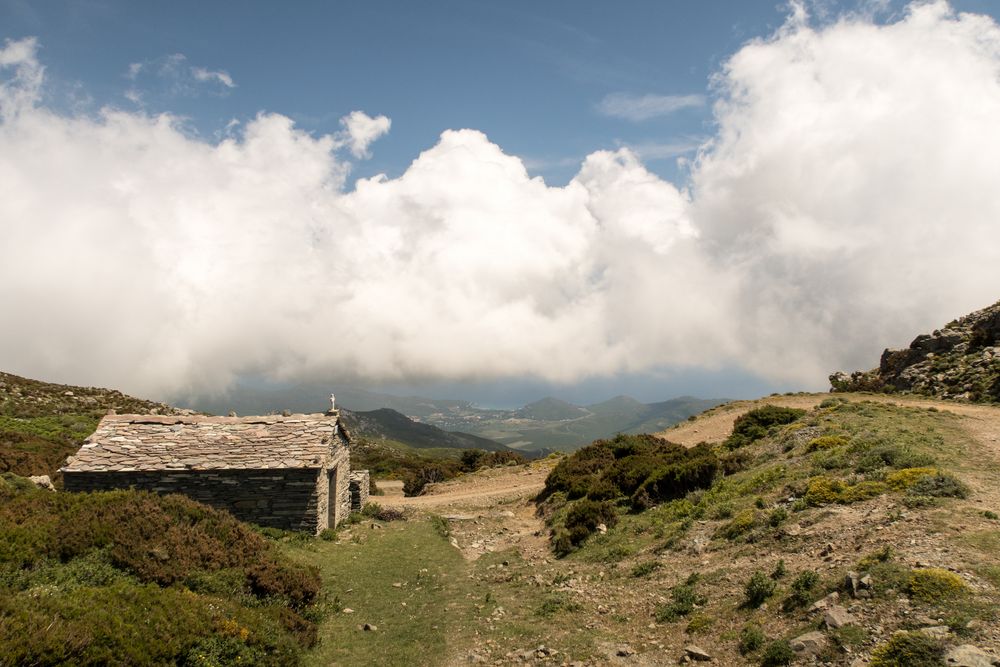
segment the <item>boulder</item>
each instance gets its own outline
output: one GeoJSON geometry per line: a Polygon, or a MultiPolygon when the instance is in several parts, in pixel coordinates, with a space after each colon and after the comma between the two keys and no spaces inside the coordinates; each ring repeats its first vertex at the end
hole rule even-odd
{"type": "Polygon", "coordinates": [[[793,651],[800,656],[814,656],[819,654],[825,647],[827,641],[825,635],[819,631],[813,631],[799,636],[790,641],[790,645],[793,651]]]}
{"type": "Polygon", "coordinates": [[[975,646],[971,645],[960,645],[949,650],[945,657],[945,661],[947,665],[955,667],[994,667],[1000,664],[1000,660],[992,656],[975,646]]]}
{"type": "Polygon", "coordinates": [[[951,629],[947,626],[928,626],[920,629],[920,632],[935,639],[942,640],[948,639],[951,635],[951,629]]]}
{"type": "Polygon", "coordinates": [[[838,592],[833,592],[823,598],[814,602],[809,608],[809,612],[826,610],[827,609],[838,602],[840,597],[838,592]]]}
{"type": "Polygon", "coordinates": [[[852,614],[844,607],[837,605],[833,605],[828,609],[824,615],[823,621],[825,626],[832,629],[836,629],[848,625],[856,624],[856,620],[852,614]]]}
{"type": "Polygon", "coordinates": [[[689,645],[684,648],[685,655],[694,661],[711,661],[713,657],[703,649],[695,645],[689,645]]]}
{"type": "Polygon", "coordinates": [[[38,476],[30,476],[29,479],[37,488],[53,491],[57,491],[56,490],[48,475],[40,475],[38,476]]]}

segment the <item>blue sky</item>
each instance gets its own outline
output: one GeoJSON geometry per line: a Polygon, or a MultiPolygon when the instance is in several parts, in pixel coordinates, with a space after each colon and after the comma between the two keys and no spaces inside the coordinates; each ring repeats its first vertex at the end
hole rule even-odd
{"type": "MultiPolygon", "coordinates": [[[[319,134],[337,130],[339,118],[356,109],[392,118],[392,131],[379,142],[371,160],[356,167],[357,177],[383,172],[395,177],[445,129],[476,128],[553,183],[566,183],[590,151],[627,145],[638,148],[651,171],[680,181],[675,152],[687,155],[712,132],[710,79],[726,59],[748,40],[769,35],[786,20],[788,5],[777,0],[710,0],[706,2],[476,2],[432,0],[428,2],[156,3],[90,1],[30,3],[0,2],[0,37],[38,36],[42,58],[57,92],[77,103],[84,93],[96,105],[133,106],[123,95],[131,87],[145,92],[147,112],[167,111],[190,118],[191,127],[211,140],[233,119],[245,120],[264,110],[292,117],[300,127],[319,134]],[[707,103],[638,121],[601,114],[600,101],[614,94],[672,96],[703,95],[707,103]],[[130,63],[145,63],[156,69],[172,54],[184,54],[187,66],[229,73],[236,87],[201,85],[172,91],[177,82],[147,73],[133,82],[126,77],[130,63]]],[[[815,14],[834,16],[872,3],[826,2],[813,4],[815,14]]],[[[998,7],[987,2],[960,0],[955,9],[997,13],[998,7]]],[[[892,1],[879,15],[891,18],[905,3],[892,1]]]]}
{"type": "Polygon", "coordinates": [[[995,236],[1000,210],[997,114],[1000,110],[1000,5],[984,1],[815,0],[796,6],[770,0],[690,2],[495,2],[237,3],[35,2],[0,0],[0,169],[13,194],[0,199],[0,226],[10,241],[0,252],[0,310],[23,315],[0,333],[0,368],[45,379],[112,386],[164,399],[223,392],[243,377],[275,382],[340,382],[511,405],[551,393],[585,403],[623,392],[652,400],[683,394],[738,397],[795,389],[824,389],[829,371],[874,366],[880,352],[998,298],[1000,248],[976,240],[995,236]]]}

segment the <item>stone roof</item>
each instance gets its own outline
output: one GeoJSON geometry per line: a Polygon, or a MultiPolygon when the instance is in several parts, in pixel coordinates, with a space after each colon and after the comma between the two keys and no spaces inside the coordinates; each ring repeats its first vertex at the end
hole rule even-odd
{"type": "Polygon", "coordinates": [[[101,421],[96,430],[61,470],[65,472],[93,472],[169,470],[190,470],[304,468],[321,468],[330,455],[339,431],[344,440],[350,438],[339,424],[339,412],[330,414],[295,414],[288,416],[221,417],[209,416],[107,415],[101,421]]]}

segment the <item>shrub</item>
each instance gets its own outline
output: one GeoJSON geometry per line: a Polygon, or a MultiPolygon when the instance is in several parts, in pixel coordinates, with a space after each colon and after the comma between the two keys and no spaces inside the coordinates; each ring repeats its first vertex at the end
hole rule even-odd
{"type": "Polygon", "coordinates": [[[887,487],[882,482],[862,481],[855,484],[850,484],[844,481],[824,476],[818,476],[809,479],[804,498],[809,505],[820,505],[836,503],[843,504],[848,504],[873,498],[885,492],[887,487]]]}
{"type": "Polygon", "coordinates": [[[752,509],[746,509],[741,511],[728,522],[719,527],[715,532],[715,536],[729,540],[733,540],[751,531],[757,523],[757,513],[752,509]]]}
{"type": "Polygon", "coordinates": [[[807,443],[806,448],[806,452],[813,452],[823,450],[828,450],[848,445],[848,440],[842,436],[836,435],[828,435],[815,438],[807,443]]]}
{"type": "MultiPolygon", "coordinates": [[[[539,503],[562,497],[571,502],[583,498],[591,502],[608,502],[626,499],[632,511],[641,511],[663,502],[682,498],[690,492],[710,486],[718,469],[718,459],[710,447],[704,444],[688,448],[648,435],[620,435],[611,440],[599,440],[560,461],[546,479],[545,487],[535,500],[539,503]]],[[[571,527],[567,526],[567,533],[556,535],[553,545],[559,544],[558,552],[565,552],[586,537],[580,532],[570,535],[571,527]]]]}
{"type": "Polygon", "coordinates": [[[879,563],[885,563],[893,560],[894,556],[894,551],[890,545],[885,545],[880,549],[864,556],[858,563],[858,568],[862,570],[867,570],[879,563]]]}
{"type": "Polygon", "coordinates": [[[568,598],[565,594],[558,593],[551,595],[544,599],[536,610],[536,614],[543,617],[549,617],[561,612],[571,612],[580,610],[582,606],[568,598]]]}
{"type": "Polygon", "coordinates": [[[865,473],[872,472],[887,467],[891,467],[899,469],[925,467],[933,465],[935,461],[930,455],[914,451],[910,448],[893,444],[883,443],[877,445],[863,453],[856,466],[857,472],[865,473]]]}
{"type": "Polygon", "coordinates": [[[934,474],[925,476],[918,479],[908,488],[908,495],[922,497],[949,497],[966,498],[969,494],[969,487],[953,476],[939,471],[934,474]]]}
{"type": "Polygon", "coordinates": [[[6,493],[0,488],[0,564],[28,568],[40,562],[53,559],[67,562],[97,550],[104,550],[113,566],[133,575],[140,581],[167,586],[184,580],[191,572],[239,569],[244,573],[254,595],[261,597],[277,596],[300,606],[310,603],[318,593],[320,582],[316,571],[287,561],[262,536],[227,513],[218,511],[179,495],[159,496],[148,492],[124,491],[76,494],[42,492],[6,493]]]}
{"type": "Polygon", "coordinates": [[[407,471],[403,476],[403,492],[405,496],[410,497],[417,496],[422,493],[427,485],[443,481],[449,477],[445,467],[440,464],[432,463],[421,467],[415,470],[407,471]]]}
{"type": "Polygon", "coordinates": [[[736,449],[748,445],[767,436],[771,427],[789,424],[795,421],[805,414],[804,410],[767,405],[744,413],[735,420],[732,432],[725,442],[726,449],[736,449]]]}
{"type": "Polygon", "coordinates": [[[766,636],[760,627],[755,624],[746,624],[741,631],[739,637],[738,649],[741,655],[747,655],[756,652],[762,647],[766,641],[766,636]]]}
{"type": "Polygon", "coordinates": [[[787,569],[785,563],[783,559],[780,558],[770,576],[773,580],[778,580],[784,577],[787,573],[787,569]]]}
{"type": "Polygon", "coordinates": [[[940,568],[926,568],[911,571],[906,588],[908,594],[914,598],[929,603],[933,603],[963,595],[968,589],[962,578],[956,574],[940,568]]]}
{"type": "Polygon", "coordinates": [[[661,567],[661,563],[658,561],[648,561],[635,565],[631,571],[631,576],[634,578],[638,578],[645,577],[661,567]]]}
{"type": "Polygon", "coordinates": [[[657,622],[672,622],[691,613],[695,607],[705,604],[708,600],[703,596],[698,594],[695,589],[697,578],[692,576],[687,582],[674,586],[671,590],[671,602],[658,606],[654,613],[655,618],[657,622]]]}
{"type": "Polygon", "coordinates": [[[812,601],[813,594],[820,581],[819,575],[815,571],[807,570],[799,574],[793,581],[791,585],[791,592],[782,605],[784,610],[788,611],[806,606],[812,601]]]}
{"type": "Polygon", "coordinates": [[[775,640],[768,644],[761,657],[761,667],[783,667],[791,664],[795,657],[795,654],[787,640],[775,640]]]}
{"type": "Polygon", "coordinates": [[[888,641],[880,645],[873,650],[869,667],[938,667],[944,664],[944,658],[945,648],[941,641],[932,638],[922,632],[897,632],[888,641]]]}
{"type": "Polygon", "coordinates": [[[712,617],[701,613],[692,615],[684,631],[689,634],[696,634],[709,628],[715,623],[715,619],[712,617]]]}
{"type": "Polygon", "coordinates": [[[885,482],[892,490],[899,491],[903,491],[908,489],[914,485],[919,479],[936,474],[937,470],[929,467],[921,467],[919,468],[907,468],[895,471],[889,474],[885,477],[885,482]]]}
{"type": "Polygon", "coordinates": [[[774,594],[776,587],[776,582],[761,571],[755,571],[747,582],[744,592],[745,595],[744,606],[753,609],[760,607],[764,602],[774,594]]]}
{"type": "Polygon", "coordinates": [[[370,502],[365,504],[361,511],[362,516],[373,519],[386,522],[401,520],[405,520],[405,515],[403,511],[397,508],[389,507],[384,507],[377,503],[370,502]]]}
{"type": "Polygon", "coordinates": [[[782,507],[778,507],[771,512],[768,518],[768,522],[771,527],[779,527],[788,517],[788,511],[782,507]]]}
{"type": "Polygon", "coordinates": [[[583,499],[571,505],[566,515],[563,529],[557,529],[553,534],[553,548],[558,555],[564,556],[584,542],[590,535],[597,531],[597,527],[601,524],[610,527],[616,524],[618,517],[612,502],[583,499]]]}

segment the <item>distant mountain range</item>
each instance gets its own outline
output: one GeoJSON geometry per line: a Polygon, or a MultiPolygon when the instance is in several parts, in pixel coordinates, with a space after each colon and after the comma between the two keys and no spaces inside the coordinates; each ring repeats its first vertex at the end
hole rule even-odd
{"type": "MultiPolygon", "coordinates": [[[[477,437],[490,442],[462,446],[483,448],[510,447],[522,450],[552,450],[572,451],[597,439],[624,433],[659,432],[684,419],[727,401],[727,399],[701,399],[687,396],[654,403],[645,403],[628,396],[618,396],[599,403],[580,406],[550,396],[516,409],[485,409],[463,400],[436,399],[417,396],[399,396],[346,387],[336,387],[337,404],[358,414],[367,413],[367,423],[375,432],[405,434],[423,441],[413,429],[388,413],[371,414],[387,408],[415,421],[457,434],[458,438],[477,437]]],[[[328,407],[327,391],[320,385],[301,385],[274,390],[242,387],[227,398],[199,401],[193,408],[222,415],[234,410],[240,414],[265,414],[286,409],[305,412],[323,411],[328,407]]],[[[414,446],[455,447],[453,443],[414,446]]],[[[408,443],[405,438],[386,437],[408,443]]]]}
{"type": "Polygon", "coordinates": [[[445,431],[433,425],[417,422],[397,411],[389,408],[380,408],[372,411],[353,411],[342,408],[342,420],[353,437],[384,441],[393,441],[414,449],[433,449],[437,448],[458,449],[481,449],[489,451],[498,451],[511,449],[498,442],[466,433],[445,431]]]}
{"type": "Polygon", "coordinates": [[[727,401],[723,399],[702,399],[691,397],[682,397],[656,403],[644,403],[628,396],[618,396],[603,402],[580,406],[549,397],[510,411],[473,409],[427,415],[423,420],[448,430],[459,430],[494,440],[519,449],[547,448],[565,451],[572,451],[597,439],[611,437],[618,433],[654,433],[727,401]]]}

